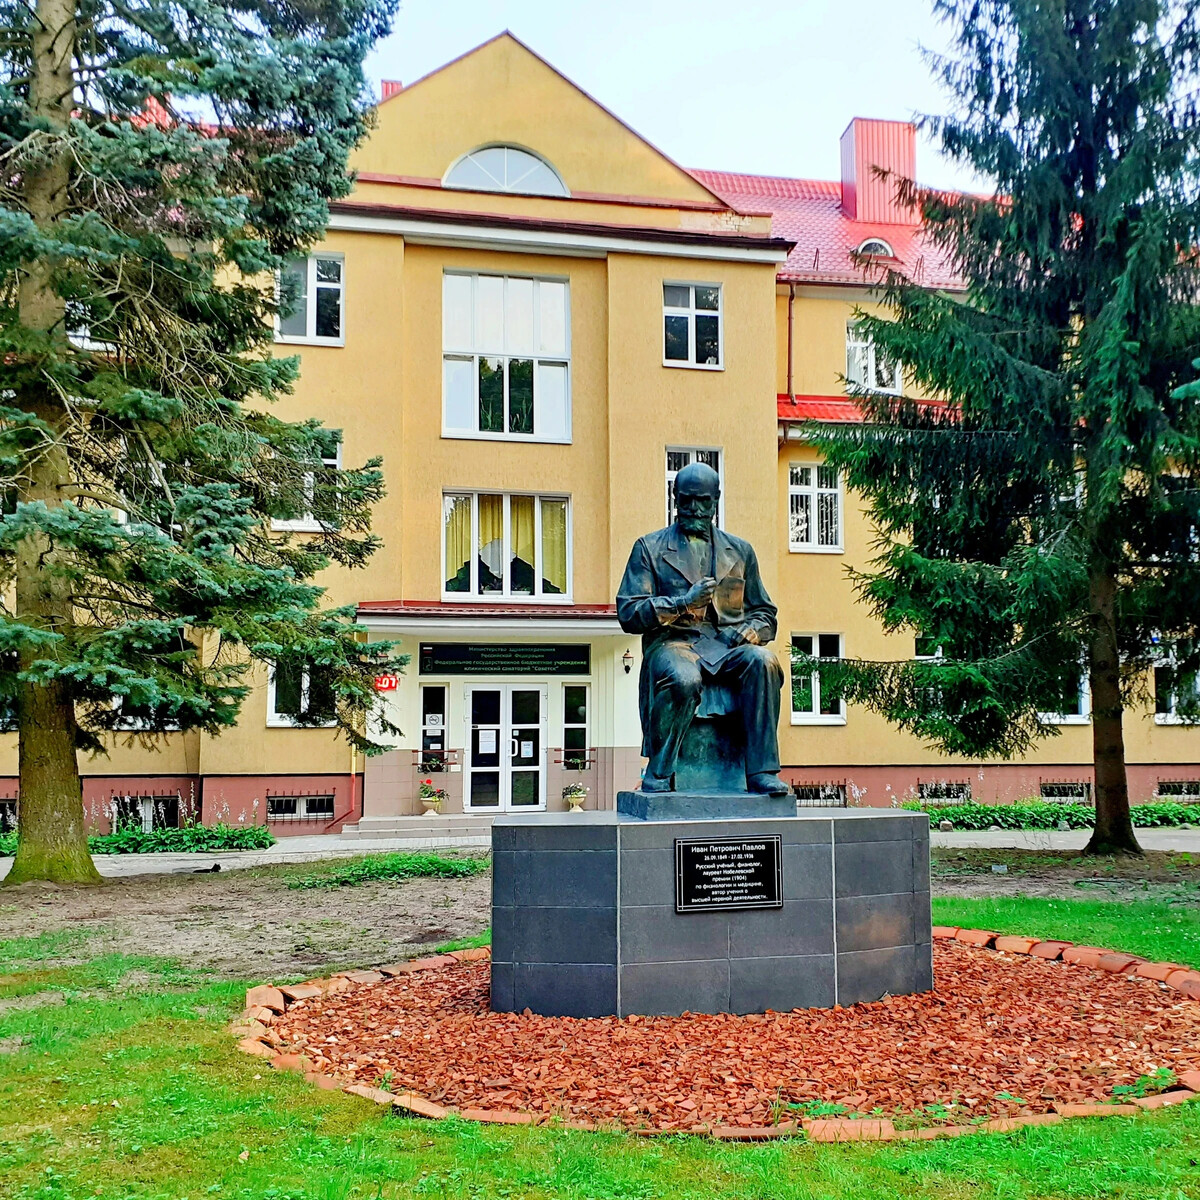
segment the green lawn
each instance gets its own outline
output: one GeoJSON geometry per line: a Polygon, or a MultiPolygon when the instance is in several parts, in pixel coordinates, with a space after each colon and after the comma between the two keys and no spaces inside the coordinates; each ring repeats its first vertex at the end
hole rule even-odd
{"type": "MultiPolygon", "coordinates": [[[[1128,1120],[1088,1121],[939,1143],[836,1147],[791,1142],[739,1147],[683,1137],[666,1140],[398,1119],[355,1097],[320,1092],[235,1051],[223,1026],[241,1005],[244,983],[213,983],[165,961],[114,956],[87,957],[88,936],[57,934],[0,943],[0,1197],[36,1200],[143,1197],[165,1200],[340,1200],[344,1197],[563,1198],[726,1198],[740,1200],[917,1200],[921,1198],[1200,1197],[1200,1102],[1128,1120]],[[56,965],[67,954],[77,965],[56,965]]],[[[989,902],[938,901],[937,920],[1051,934],[1197,961],[1197,915],[1159,906],[1021,900],[989,902]]]]}

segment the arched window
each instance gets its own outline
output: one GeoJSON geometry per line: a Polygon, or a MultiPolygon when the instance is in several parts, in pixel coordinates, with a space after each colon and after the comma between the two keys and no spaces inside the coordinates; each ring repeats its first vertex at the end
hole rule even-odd
{"type": "Polygon", "coordinates": [[[858,247],[856,254],[863,257],[884,257],[891,258],[895,256],[891,246],[881,238],[868,238],[858,247]]]}
{"type": "Polygon", "coordinates": [[[543,159],[526,150],[511,146],[496,145],[479,148],[465,155],[449,168],[443,182],[446,187],[475,190],[553,196],[568,196],[569,192],[556,170],[543,159]]]}

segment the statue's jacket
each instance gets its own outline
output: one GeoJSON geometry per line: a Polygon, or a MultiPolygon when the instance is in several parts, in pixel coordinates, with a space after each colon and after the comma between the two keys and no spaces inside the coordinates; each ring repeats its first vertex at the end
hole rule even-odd
{"type": "MultiPolygon", "coordinates": [[[[632,549],[616,599],[619,624],[628,633],[641,635],[643,656],[639,679],[639,702],[642,730],[649,729],[650,691],[655,656],[662,648],[677,648],[695,656],[708,678],[716,674],[736,644],[728,634],[744,624],[754,628],[763,646],[775,638],[777,630],[777,611],[763,585],[755,552],[749,543],[718,528],[713,528],[713,574],[718,586],[706,611],[679,610],[677,600],[700,578],[689,568],[679,529],[675,524],[639,538],[632,549]]],[[[726,688],[707,678],[698,717],[726,714],[735,706],[726,688]]]]}

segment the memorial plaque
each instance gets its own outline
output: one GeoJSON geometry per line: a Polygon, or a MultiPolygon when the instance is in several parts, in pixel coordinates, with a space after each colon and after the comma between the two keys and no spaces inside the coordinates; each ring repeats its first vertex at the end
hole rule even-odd
{"type": "Polygon", "coordinates": [[[711,839],[676,839],[676,913],[760,908],[783,908],[781,835],[765,835],[760,837],[746,837],[711,839]]]}

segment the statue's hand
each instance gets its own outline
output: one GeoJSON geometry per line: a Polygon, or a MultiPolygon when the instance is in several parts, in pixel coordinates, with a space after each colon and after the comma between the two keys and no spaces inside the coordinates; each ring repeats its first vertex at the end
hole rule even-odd
{"type": "Polygon", "coordinates": [[[707,577],[700,580],[685,593],[680,602],[682,608],[689,609],[703,609],[709,604],[715,592],[717,585],[716,579],[712,577],[707,577]]]}
{"type": "Polygon", "coordinates": [[[741,644],[758,645],[762,644],[758,630],[753,625],[744,624],[732,630],[732,644],[737,645],[741,644]]]}

